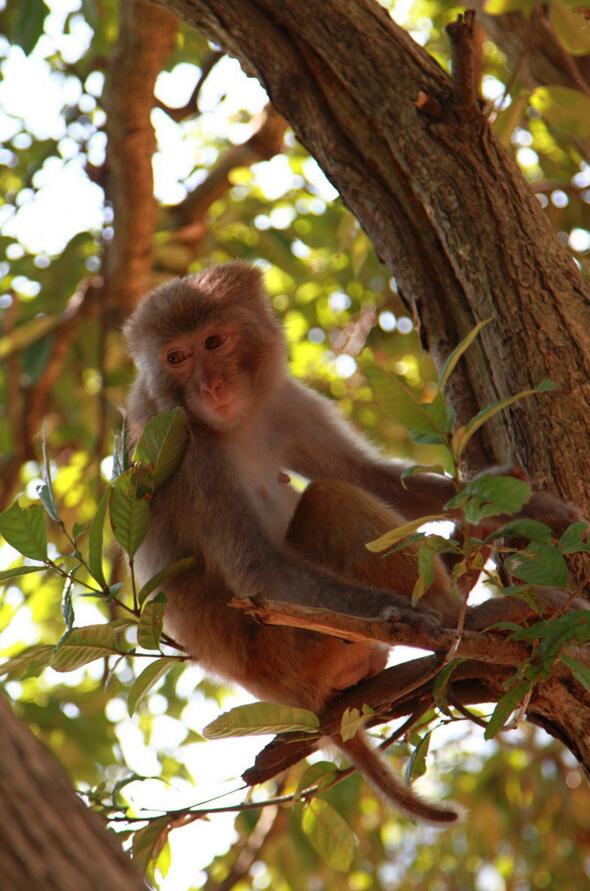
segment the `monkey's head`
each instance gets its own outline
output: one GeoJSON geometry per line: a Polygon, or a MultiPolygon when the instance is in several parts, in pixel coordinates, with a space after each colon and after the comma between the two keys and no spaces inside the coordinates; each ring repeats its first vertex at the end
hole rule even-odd
{"type": "Polygon", "coordinates": [[[172,280],[158,287],[147,295],[125,324],[124,333],[131,353],[151,396],[161,411],[176,405],[182,405],[189,415],[217,429],[233,427],[252,415],[274,390],[282,378],[285,348],[281,327],[274,315],[264,289],[260,270],[246,263],[237,261],[210,268],[197,275],[172,280]]]}

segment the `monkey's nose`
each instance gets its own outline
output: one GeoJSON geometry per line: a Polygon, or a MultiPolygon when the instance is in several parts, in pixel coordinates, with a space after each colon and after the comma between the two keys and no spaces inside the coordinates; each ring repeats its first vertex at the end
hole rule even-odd
{"type": "Polygon", "coordinates": [[[207,382],[203,383],[201,386],[201,391],[209,395],[214,399],[218,399],[220,394],[221,381],[217,379],[207,382]]]}

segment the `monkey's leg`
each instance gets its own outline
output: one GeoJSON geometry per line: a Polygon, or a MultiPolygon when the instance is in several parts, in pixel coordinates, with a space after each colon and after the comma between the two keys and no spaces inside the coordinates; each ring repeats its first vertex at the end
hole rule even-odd
{"type": "MultiPolygon", "coordinates": [[[[286,540],[310,559],[353,581],[365,582],[410,597],[417,575],[416,554],[409,551],[399,552],[389,558],[383,558],[368,551],[364,544],[405,521],[401,516],[378,499],[355,486],[341,481],[324,480],[312,483],[303,494],[288,529],[286,540]]],[[[386,760],[372,749],[364,732],[360,730],[351,740],[343,741],[339,734],[333,736],[332,742],[346,754],[393,806],[418,819],[437,825],[452,824],[460,814],[454,806],[433,804],[421,798],[393,774],[386,760]]],[[[344,645],[325,642],[322,677],[331,675],[332,694],[384,669],[387,656],[386,648],[367,642],[344,645]]],[[[442,564],[436,568],[435,581],[427,599],[427,605],[440,610],[447,619],[455,616],[455,608],[450,598],[447,577],[442,564]]]]}
{"type": "MultiPolygon", "coordinates": [[[[303,494],[287,531],[286,540],[308,558],[330,569],[346,579],[367,583],[410,598],[419,573],[415,550],[408,549],[386,556],[368,551],[365,544],[406,521],[399,513],[371,494],[349,483],[336,480],[320,480],[310,484],[303,494]]],[[[421,600],[421,605],[440,611],[444,625],[453,625],[461,603],[451,595],[447,574],[441,561],[435,563],[435,579],[430,589],[421,600]]]]}

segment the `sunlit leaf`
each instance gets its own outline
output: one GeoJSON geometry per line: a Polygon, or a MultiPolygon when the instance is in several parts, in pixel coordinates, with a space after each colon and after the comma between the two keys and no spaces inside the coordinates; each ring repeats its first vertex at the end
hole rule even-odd
{"type": "Polygon", "coordinates": [[[108,488],[103,494],[99,502],[96,513],[91,523],[89,530],[88,545],[89,549],[88,560],[88,564],[93,577],[102,587],[106,587],[106,580],[104,576],[102,565],[103,557],[103,536],[104,524],[107,508],[109,501],[111,490],[112,489],[108,488]]]}
{"type": "Polygon", "coordinates": [[[160,638],[162,631],[163,622],[166,605],[165,596],[160,593],[155,599],[150,601],[145,604],[142,610],[139,623],[137,627],[137,637],[139,645],[148,650],[158,650],[160,646],[160,638]]]}
{"type": "Polygon", "coordinates": [[[115,538],[129,556],[133,557],[146,536],[150,522],[150,510],[148,502],[145,498],[138,498],[133,494],[128,494],[114,485],[111,490],[109,507],[111,525],[115,538]]]}
{"type": "Polygon", "coordinates": [[[426,733],[420,740],[417,746],[413,749],[406,768],[405,777],[407,783],[422,776],[426,773],[426,758],[429,749],[432,733],[426,733]]]}
{"type": "Polygon", "coordinates": [[[47,567],[44,563],[39,565],[25,566],[20,566],[5,570],[0,571],[0,583],[21,576],[31,574],[31,573],[47,571],[47,567]]]}
{"type": "Polygon", "coordinates": [[[71,671],[98,659],[110,655],[120,653],[116,630],[108,624],[99,624],[73,629],[64,643],[54,649],[50,662],[52,669],[61,672],[71,671]]]}
{"type": "Polygon", "coordinates": [[[421,404],[412,392],[395,374],[387,373],[373,365],[366,369],[366,375],[372,386],[377,400],[383,408],[397,423],[406,426],[412,433],[427,435],[434,438],[438,441],[444,442],[444,429],[437,428],[433,420],[428,413],[427,406],[421,404]]]}
{"type": "Polygon", "coordinates": [[[158,857],[163,849],[168,837],[170,818],[168,815],[160,818],[153,820],[144,828],[138,830],[134,833],[131,850],[133,861],[137,867],[141,872],[145,872],[150,862],[158,857]]]}
{"type": "Polygon", "coordinates": [[[551,25],[565,48],[570,54],[583,56],[590,53],[590,21],[586,20],[579,9],[571,9],[561,0],[551,0],[549,7],[549,14],[551,25]]]}
{"type": "Polygon", "coordinates": [[[42,463],[43,483],[38,489],[37,493],[48,514],[53,521],[58,521],[59,517],[54,497],[51,476],[51,470],[47,450],[45,434],[45,429],[43,429],[42,444],[43,465],[42,463]]]}
{"type": "Polygon", "coordinates": [[[469,333],[455,348],[446,359],[440,371],[438,385],[440,390],[444,389],[451,375],[462,356],[471,345],[481,330],[493,320],[489,318],[477,323],[469,333]]]}
{"type": "Polygon", "coordinates": [[[17,501],[0,515],[0,532],[9,544],[25,556],[35,560],[45,560],[47,556],[47,542],[44,517],[44,511],[41,505],[33,505],[22,509],[17,501]]]}
{"type": "Polygon", "coordinates": [[[194,555],[174,562],[148,580],[142,587],[138,594],[138,600],[140,607],[147,597],[155,590],[159,588],[167,581],[197,566],[202,562],[194,555]]]}
{"type": "Polygon", "coordinates": [[[358,732],[363,726],[367,719],[374,711],[367,706],[364,706],[362,712],[356,708],[346,708],[341,716],[340,729],[340,735],[343,741],[349,740],[355,737],[358,732]]]}
{"type": "Polygon", "coordinates": [[[135,449],[133,457],[133,462],[143,462],[151,468],[156,485],[159,485],[168,478],[180,462],[185,448],[187,430],[186,421],[183,410],[177,407],[154,417],[147,424],[135,449]]]}
{"type": "Polygon", "coordinates": [[[517,709],[530,688],[530,683],[527,681],[523,681],[510,688],[498,702],[490,719],[485,731],[484,736],[486,740],[493,739],[506,723],[511,714],[517,709]]]}
{"type": "Polygon", "coordinates": [[[347,872],[352,862],[357,845],[357,839],[348,825],[338,812],[326,800],[315,798],[304,806],[302,818],[302,827],[305,834],[317,852],[331,869],[341,872],[347,872]]]}
{"type": "Polygon", "coordinates": [[[35,645],[26,649],[16,656],[5,661],[0,667],[0,675],[8,674],[12,676],[20,677],[25,673],[33,675],[39,674],[49,663],[54,651],[53,647],[49,645],[35,645]]]}
{"type": "Polygon", "coordinates": [[[448,520],[448,516],[444,514],[438,514],[434,515],[429,515],[394,528],[379,538],[366,544],[366,548],[372,552],[378,553],[386,550],[413,533],[421,526],[430,522],[444,520],[448,520]]]}
{"type": "Polygon", "coordinates": [[[545,117],[549,124],[565,133],[585,139],[590,138],[590,96],[572,88],[561,86],[544,86],[535,88],[530,98],[531,105],[545,117]]]}
{"type": "Polygon", "coordinates": [[[250,704],[239,706],[223,714],[208,725],[202,732],[205,737],[211,739],[246,735],[273,734],[297,731],[308,733],[315,733],[319,728],[319,720],[315,714],[305,709],[294,708],[267,702],[258,702],[250,704]]]}
{"type": "Polygon", "coordinates": [[[336,765],[332,762],[326,761],[319,761],[309,766],[304,772],[297,786],[297,793],[300,793],[307,789],[317,786],[320,790],[324,788],[332,782],[336,776],[338,772],[336,765]]]}
{"type": "Polygon", "coordinates": [[[127,696],[128,709],[130,716],[134,713],[141,702],[158,681],[161,678],[177,663],[177,661],[166,657],[162,657],[155,660],[149,664],[137,678],[131,687],[127,696]]]}

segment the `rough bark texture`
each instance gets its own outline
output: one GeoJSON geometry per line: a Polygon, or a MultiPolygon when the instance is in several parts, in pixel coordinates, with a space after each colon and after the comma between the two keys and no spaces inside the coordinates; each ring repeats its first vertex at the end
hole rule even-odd
{"type": "Polygon", "coordinates": [[[475,462],[516,461],[528,469],[537,485],[549,485],[579,504],[590,504],[590,460],[581,445],[590,433],[588,386],[590,367],[590,296],[572,259],[560,243],[511,157],[495,140],[476,107],[469,107],[444,71],[372,0],[326,0],[320,8],[314,0],[160,0],[240,59],[245,68],[259,77],[279,112],[284,115],[357,216],[421,321],[424,342],[439,361],[479,319],[493,317],[476,347],[469,351],[464,368],[454,376],[451,396],[461,420],[485,403],[507,396],[549,377],[560,384],[560,392],[523,403],[484,430],[475,462]],[[425,108],[424,96],[435,100],[425,108]]]}
{"type": "Polygon", "coordinates": [[[106,252],[105,273],[105,295],[116,317],[122,319],[132,310],[142,294],[149,289],[157,211],[153,191],[152,156],[155,150],[155,138],[150,118],[155,102],[153,94],[155,81],[172,49],[176,31],[176,18],[168,12],[137,0],[126,0],[120,7],[120,26],[117,44],[109,65],[105,95],[105,106],[108,113],[108,137],[106,191],[114,211],[115,235],[106,252]]]}
{"type": "Polygon", "coordinates": [[[146,886],[122,851],[118,842],[104,827],[97,815],[88,810],[73,790],[61,767],[12,713],[5,699],[0,698],[0,863],[1,887],[7,891],[136,891],[146,890],[146,886]]]}

